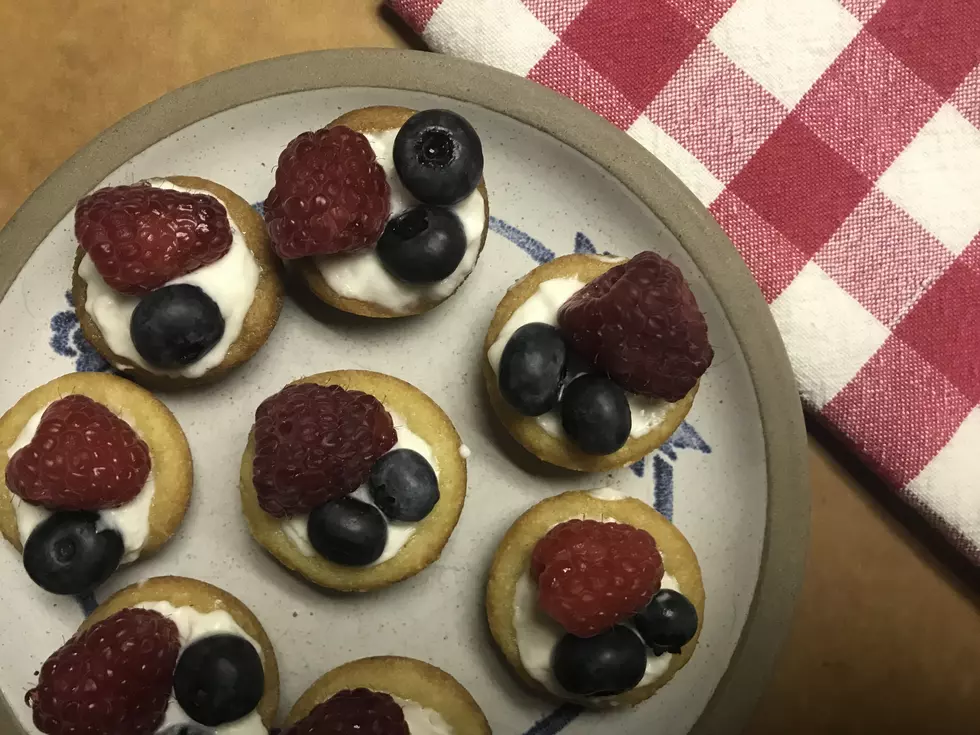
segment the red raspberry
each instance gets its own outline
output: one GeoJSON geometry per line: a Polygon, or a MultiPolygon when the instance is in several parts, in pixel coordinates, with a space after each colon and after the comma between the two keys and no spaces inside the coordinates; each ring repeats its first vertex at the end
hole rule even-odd
{"type": "Polygon", "coordinates": [[[150,450],[129,424],[103,405],[83,395],[75,394],[55,401],[44,412],[35,435],[29,444],[16,452],[6,467],[6,484],[11,491],[28,502],[54,510],[98,510],[118,507],[130,501],[139,493],[146,481],[150,470],[150,450]]]}
{"type": "Polygon", "coordinates": [[[121,611],[74,637],[48,658],[42,667],[37,686],[26,695],[26,703],[32,708],[34,725],[46,735],[151,735],[164,718],[172,687],[173,675],[180,649],[178,629],[174,623],[157,612],[131,608],[121,611]]]}
{"type": "Polygon", "coordinates": [[[579,637],[592,637],[629,618],[649,603],[652,597],[659,589],[664,570],[661,556],[651,535],[645,531],[625,524],[575,519],[557,525],[538,541],[533,552],[530,574],[538,583],[538,601],[542,609],[568,632],[579,637]]]}
{"type": "Polygon", "coordinates": [[[274,186],[265,202],[264,213],[275,251],[283,259],[355,251],[374,245],[384,230],[390,211],[390,189],[383,170],[365,136],[343,125],[302,134],[290,142],[279,157],[274,186]]]}
{"type": "Polygon", "coordinates": [[[575,350],[592,361],[622,387],[637,394],[677,401],[687,394],[711,363],[713,351],[708,341],[706,322],[690,289],[677,266],[652,252],[642,252],[626,263],[614,267],[588,284],[564,303],[558,314],[559,327],[575,350]]]}
{"type": "Polygon", "coordinates": [[[253,479],[260,506],[271,515],[281,517],[309,512],[320,504],[350,494],[366,481],[374,463],[394,446],[397,438],[391,417],[380,402],[372,396],[358,391],[348,391],[338,386],[303,383],[289,386],[264,401],[256,411],[253,479]]]}
{"type": "Polygon", "coordinates": [[[137,295],[148,293],[172,280],[215,262],[227,253],[232,243],[230,222],[224,206],[213,196],[157,188],[143,184],[101,189],[83,198],[75,208],[75,233],[80,246],[92,259],[99,273],[110,287],[122,293],[137,295]]]}
{"type": "Polygon", "coordinates": [[[304,719],[283,731],[282,735],[377,735],[411,735],[402,710],[389,694],[362,688],[351,690],[343,690],[336,693],[328,700],[316,706],[304,719]]]}

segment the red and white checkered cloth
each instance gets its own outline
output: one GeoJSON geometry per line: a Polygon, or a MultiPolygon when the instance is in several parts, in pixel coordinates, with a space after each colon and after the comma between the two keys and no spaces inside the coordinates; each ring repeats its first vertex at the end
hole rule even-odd
{"type": "Polygon", "coordinates": [[[582,103],[631,135],[673,170],[714,214],[752,270],[782,332],[805,405],[846,438],[853,450],[977,563],[980,559],[980,0],[387,0],[435,50],[490,64],[540,82],[582,103]]]}

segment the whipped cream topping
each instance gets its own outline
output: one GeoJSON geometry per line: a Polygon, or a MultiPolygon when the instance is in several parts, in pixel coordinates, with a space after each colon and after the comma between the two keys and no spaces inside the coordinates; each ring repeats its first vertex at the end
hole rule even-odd
{"type": "MultiPolygon", "coordinates": [[[[78,267],[79,276],[87,283],[85,310],[98,326],[109,349],[115,354],[146,370],[158,374],[197,379],[223,361],[230,347],[239,338],[244,320],[252,304],[260,275],[260,269],[245,240],[243,233],[229,213],[232,244],[227,253],[217,261],[171,281],[166,285],[189,284],[201,288],[217,305],[225,322],[224,332],[220,340],[196,362],[178,369],[164,370],[149,366],[138,353],[130,335],[130,320],[141,297],[117,292],[104,281],[88,254],[84,255],[78,267]]],[[[151,179],[146,182],[156,188],[208,195],[217,199],[228,209],[227,203],[210,192],[178,186],[164,179],[151,179]]]]}
{"type": "MultiPolygon", "coordinates": [[[[502,328],[497,339],[489,348],[487,356],[495,374],[499,373],[500,361],[506,344],[518,329],[527,324],[537,322],[557,326],[557,315],[560,308],[569,298],[586,285],[583,281],[572,278],[558,278],[542,282],[536,292],[517,308],[502,328]]],[[[661,399],[642,396],[626,391],[631,413],[631,426],[630,437],[636,439],[644,436],[663,422],[672,406],[670,402],[661,399]]],[[[552,437],[566,437],[561,422],[560,412],[557,408],[535,418],[539,426],[552,437]]],[[[606,261],[611,259],[604,256],[590,256],[606,261]]],[[[622,262],[619,257],[610,262],[622,262]]]]}
{"type": "MultiPolygon", "coordinates": [[[[254,647],[261,657],[262,650],[258,643],[245,632],[228,612],[221,610],[203,613],[190,606],[175,607],[172,603],[165,601],[142,602],[134,607],[160,613],[174,622],[178,629],[182,649],[202,638],[217,634],[232,634],[242,637],[254,647]]],[[[268,735],[268,730],[264,725],[258,712],[254,710],[244,718],[212,728],[215,735],[268,735]]],[[[161,732],[169,726],[194,722],[182,709],[172,695],[164,719],[157,731],[161,732]]]]}
{"type": "MultiPolygon", "coordinates": [[[[340,296],[376,304],[397,313],[407,312],[425,301],[445,299],[455,291],[476,265],[486,222],[485,202],[479,190],[475,190],[467,198],[449,208],[460,218],[467,241],[467,247],[462,260],[453,273],[443,280],[430,284],[410,284],[397,279],[386,270],[373,247],[351,253],[315,257],[316,266],[327,285],[340,296]]],[[[394,167],[393,148],[398,128],[376,133],[365,133],[366,137],[385,173],[390,189],[390,219],[414,207],[419,203],[403,185],[394,167]]]]}
{"type": "MultiPolygon", "coordinates": [[[[396,431],[397,441],[392,449],[410,449],[415,451],[426,459],[432,467],[438,480],[439,476],[439,467],[431,446],[421,437],[410,430],[405,420],[395,412],[386,407],[392,419],[396,431]]],[[[375,566],[392,558],[405,546],[416,531],[419,522],[395,521],[386,518],[388,529],[386,545],[380,557],[367,566],[375,566]]],[[[309,540],[308,525],[309,514],[300,514],[283,519],[281,526],[285,534],[297,549],[307,557],[312,557],[318,554],[309,540]]],[[[364,502],[375,505],[368,486],[364,484],[354,491],[350,496],[364,502]]]]}
{"type": "Polygon", "coordinates": [[[396,703],[401,707],[411,735],[454,735],[454,730],[446,721],[439,712],[425,707],[413,701],[400,698],[392,695],[396,703]]]}
{"type": "MultiPolygon", "coordinates": [[[[149,532],[149,517],[155,490],[153,463],[154,459],[151,452],[151,467],[146,481],[137,495],[127,503],[117,508],[99,511],[100,520],[99,527],[116,530],[122,538],[124,547],[121,563],[126,564],[136,560],[146,542],[149,532]]],[[[30,503],[11,491],[11,497],[22,547],[36,527],[52,515],[52,510],[30,503]]],[[[36,434],[44,412],[51,403],[44,406],[31,417],[13,443],[7,450],[8,460],[20,449],[28,445],[36,434]]],[[[119,416],[139,435],[133,422],[123,414],[119,416]]]]}

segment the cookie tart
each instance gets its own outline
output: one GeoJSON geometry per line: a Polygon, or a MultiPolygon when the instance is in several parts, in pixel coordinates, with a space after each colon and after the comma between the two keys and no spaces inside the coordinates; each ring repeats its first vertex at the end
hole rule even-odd
{"type": "Polygon", "coordinates": [[[40,669],[37,685],[27,693],[26,701],[33,712],[34,725],[45,735],[266,735],[277,712],[279,695],[278,667],[272,645],[258,620],[242,602],[223,590],[200,581],[178,577],[156,577],[123,589],[104,602],[85,620],[76,635],[49,657],[40,669]]]}
{"type": "Polygon", "coordinates": [[[315,296],[338,309],[368,317],[385,318],[424,313],[452,295],[473,271],[486,239],[489,220],[488,195],[482,178],[483,156],[481,140],[471,125],[458,114],[444,110],[415,111],[399,107],[367,107],[348,112],[318,131],[304,133],[290,142],[279,156],[274,185],[263,209],[275,250],[284,260],[296,260],[297,271],[315,296]]]}
{"type": "Polygon", "coordinates": [[[150,387],[175,388],[216,380],[254,355],[267,339],[280,314],[283,290],[262,218],[243,198],[217,183],[197,177],[176,176],[102,189],[83,198],[75,208],[75,233],[78,243],[72,288],[75,307],[84,336],[112,366],[150,387]]]}
{"type": "Polygon", "coordinates": [[[121,563],[128,563],[159,548],[173,535],[183,518],[189,502],[193,478],[191,456],[185,434],[167,407],[150,393],[122,378],[102,373],[72,373],[58,378],[26,394],[0,418],[0,532],[22,554],[26,573],[42,588],[55,594],[86,594],[105,581],[121,563]]]}
{"type": "Polygon", "coordinates": [[[626,466],[654,450],[675,431],[691,408],[701,377],[713,358],[705,319],[678,267],[653,252],[643,252],[629,260],[591,255],[567,255],[535,268],[508,291],[498,306],[485,339],[483,371],[492,406],[504,425],[520,444],[545,462],[579,471],[600,471],[626,466]]]}
{"type": "Polygon", "coordinates": [[[281,735],[318,735],[332,733],[382,733],[386,735],[490,735],[490,727],[482,711],[467,690],[449,674],[430,664],[414,659],[389,656],[380,656],[352,661],[325,674],[304,693],[290,712],[281,735]]]}
{"type": "Polygon", "coordinates": [[[466,492],[466,452],[450,419],[429,397],[410,384],[387,375],[365,371],[338,371],[309,376],[289,385],[260,404],[241,465],[241,494],[244,512],[253,537],[283,564],[320,586],[343,591],[361,591],[386,586],[416,574],[439,557],[460,516],[466,492]]]}
{"type": "Polygon", "coordinates": [[[644,701],[667,683],[694,653],[703,614],[704,596],[699,565],[689,544],[677,528],[645,503],[608,489],[568,492],[536,504],[516,521],[501,542],[491,566],[486,602],[490,631],[507,660],[526,684],[541,692],[591,707],[632,706],[644,701]]]}

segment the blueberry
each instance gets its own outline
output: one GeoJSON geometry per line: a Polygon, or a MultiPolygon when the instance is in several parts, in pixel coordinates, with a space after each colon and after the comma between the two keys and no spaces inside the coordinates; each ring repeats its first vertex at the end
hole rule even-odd
{"type": "Polygon", "coordinates": [[[444,279],[453,273],[463,258],[467,247],[465,232],[459,218],[447,208],[422,204],[390,219],[377,245],[377,253],[385,269],[398,279],[410,283],[433,283],[444,279]]]}
{"type": "Polygon", "coordinates": [[[561,397],[561,420],[566,434],[586,453],[600,455],[613,453],[624,445],[629,437],[632,424],[630,408],[626,394],[618,385],[606,377],[587,373],[575,379],[566,386],[561,397]]]}
{"type": "Polygon", "coordinates": [[[348,496],[322,504],[311,512],[308,522],[308,532],[311,544],[321,556],[332,562],[348,566],[364,566],[373,562],[381,556],[387,541],[387,524],[383,515],[375,506],[348,496]]]}
{"type": "Polygon", "coordinates": [[[434,469],[422,455],[410,449],[397,449],[382,456],[372,467],[368,483],[373,499],[382,512],[391,520],[417,522],[426,517],[440,498],[438,482],[434,469]]]}
{"type": "Polygon", "coordinates": [[[143,297],[133,312],[130,323],[130,331],[133,342],[138,352],[146,362],[155,367],[167,369],[185,366],[196,361],[214,347],[224,333],[225,323],[217,304],[200,288],[186,283],[161,287],[143,297]]]}
{"type": "Polygon", "coordinates": [[[617,626],[590,638],[580,638],[567,633],[554,648],[552,659],[552,668],[557,680],[568,692],[583,696],[605,696],[618,694],[632,689],[640,682],[646,670],[647,659],[646,650],[643,643],[637,635],[627,627],[617,626]]]}
{"type": "Polygon", "coordinates": [[[215,735],[215,730],[196,723],[181,723],[168,726],[162,730],[157,732],[156,735],[215,735]]]}
{"type": "Polygon", "coordinates": [[[634,617],[634,624],[645,642],[657,655],[667,652],[679,654],[683,645],[692,640],[698,630],[698,614],[693,604],[682,593],[669,589],[661,589],[654,597],[647,607],[634,617]]]}
{"type": "Polygon", "coordinates": [[[243,718],[256,708],[263,696],[265,684],[262,661],[254,646],[241,636],[232,634],[215,634],[198,639],[186,647],[181,654],[174,672],[173,685],[174,696],[185,713],[198,723],[208,726],[216,726],[243,718]]]}
{"type": "Polygon", "coordinates": [[[465,119],[455,113],[445,110],[432,109],[416,113],[403,125],[396,135],[393,151],[394,165],[403,184],[417,199],[428,204],[451,205],[461,201],[475,190],[482,176],[484,163],[482,144],[475,130],[465,119]]]}
{"type": "Polygon", "coordinates": [[[516,330],[505,346],[502,354],[498,371],[498,385],[502,396],[512,407],[524,416],[539,416],[553,409],[558,403],[562,381],[566,368],[567,349],[557,327],[542,323],[529,323],[516,330]]]}
{"type": "Polygon", "coordinates": [[[54,594],[77,595],[88,593],[107,580],[119,565],[124,549],[122,537],[112,529],[98,530],[99,518],[97,513],[85,511],[60,511],[54,513],[34,529],[24,546],[23,561],[26,572],[37,585],[54,594]]]}

